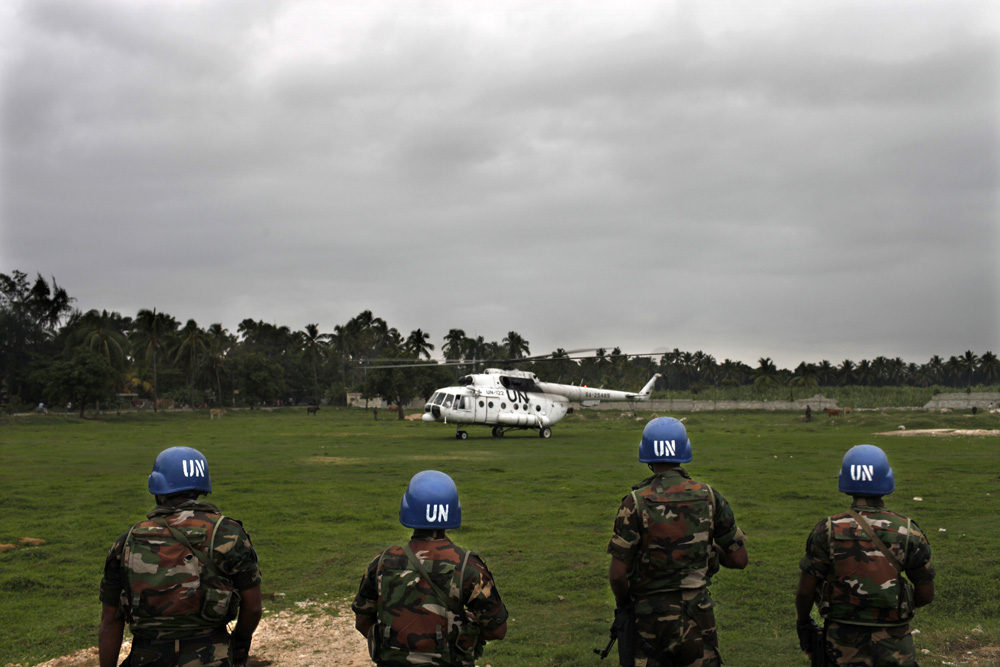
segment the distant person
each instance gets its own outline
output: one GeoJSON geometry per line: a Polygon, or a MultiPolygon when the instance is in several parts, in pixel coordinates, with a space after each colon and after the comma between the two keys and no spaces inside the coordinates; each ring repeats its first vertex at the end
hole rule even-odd
{"type": "Polygon", "coordinates": [[[378,420],[378,408],[377,406],[373,406],[373,410],[374,420],[378,420]]]}
{"type": "Polygon", "coordinates": [[[446,530],[460,527],[462,518],[457,487],[446,473],[428,469],[413,476],[401,501],[399,520],[403,526],[413,529],[409,543],[390,547],[374,558],[367,567],[352,607],[356,615],[356,628],[368,641],[371,658],[380,667],[400,667],[416,665],[435,667],[473,667],[486,641],[503,639],[506,633],[508,613],[488,568],[478,556],[454,544],[446,535],[446,530]]]}
{"type": "Polygon", "coordinates": [[[854,667],[916,667],[914,644],[909,625],[916,608],[933,602],[935,572],[927,539],[914,521],[886,509],[882,498],[895,490],[894,475],[884,451],[872,445],[859,445],[847,451],[842,463],[838,485],[840,491],[853,497],[851,509],[818,522],[807,539],[805,554],[800,562],[801,574],[795,600],[800,645],[808,654],[818,635],[831,664],[854,667]],[[810,615],[814,601],[826,623],[822,631],[810,615]]]}
{"type": "Polygon", "coordinates": [[[647,667],[715,667],[721,664],[712,598],[707,587],[720,566],[742,570],[749,563],[744,534],[736,524],[733,511],[718,490],[692,479],[680,464],[693,460],[691,444],[683,424],[674,418],[657,417],[645,426],[639,448],[639,461],[647,464],[654,475],[637,484],[623,499],[614,524],[614,533],[607,550],[612,556],[608,579],[620,613],[633,613],[636,631],[635,664],[647,667]]]}
{"type": "Polygon", "coordinates": [[[148,481],[149,492],[155,495],[157,506],[144,520],[119,536],[108,554],[100,590],[102,611],[99,634],[99,667],[116,667],[126,621],[134,638],[127,663],[131,667],[241,667],[247,665],[252,637],[262,614],[261,582],[256,553],[241,523],[222,515],[218,507],[197,498],[212,491],[206,458],[198,451],[188,447],[171,447],[158,454],[148,481]],[[230,636],[226,624],[235,618],[237,622],[230,636]]]}
{"type": "Polygon", "coordinates": [[[807,404],[805,412],[806,421],[811,422],[812,413],[810,404],[807,404]]]}

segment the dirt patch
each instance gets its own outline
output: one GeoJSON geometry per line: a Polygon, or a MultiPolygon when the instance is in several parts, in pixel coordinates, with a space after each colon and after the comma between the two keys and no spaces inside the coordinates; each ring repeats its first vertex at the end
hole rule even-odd
{"type": "MultiPolygon", "coordinates": [[[[365,640],[354,628],[354,615],[350,610],[350,599],[335,603],[309,600],[296,603],[298,610],[265,614],[254,636],[249,667],[372,667],[365,640]]],[[[35,667],[99,667],[97,647],[83,650],[39,664],[35,667]]],[[[131,641],[127,639],[122,648],[121,659],[128,655],[131,641]]]]}
{"type": "Polygon", "coordinates": [[[461,461],[474,460],[479,457],[491,454],[485,451],[479,451],[469,450],[460,455],[450,455],[446,456],[430,455],[411,455],[402,458],[413,461],[432,460],[450,460],[461,461]]]}
{"type": "Polygon", "coordinates": [[[873,435],[894,436],[929,435],[936,436],[995,436],[1000,435],[1000,430],[975,429],[971,430],[967,429],[945,429],[926,429],[900,430],[876,433],[873,435]]]}
{"type": "Polygon", "coordinates": [[[369,463],[371,459],[363,458],[335,457],[333,456],[312,456],[307,459],[308,462],[322,464],[348,465],[369,463]]]}
{"type": "Polygon", "coordinates": [[[959,665],[965,667],[995,667],[1000,664],[1000,646],[983,646],[966,650],[955,650],[959,647],[951,647],[940,655],[934,655],[942,659],[942,663],[948,665],[959,665]]]}

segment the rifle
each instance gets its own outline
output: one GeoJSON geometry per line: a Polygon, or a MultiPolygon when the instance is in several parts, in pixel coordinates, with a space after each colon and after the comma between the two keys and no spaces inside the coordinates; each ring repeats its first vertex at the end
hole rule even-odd
{"type": "Polygon", "coordinates": [[[635,660],[635,648],[636,638],[635,617],[633,607],[618,607],[615,612],[615,617],[610,629],[610,638],[608,644],[603,650],[596,648],[592,649],[603,661],[610,652],[616,641],[618,642],[619,663],[623,667],[633,667],[635,660]]]}
{"type": "Polygon", "coordinates": [[[811,656],[811,667],[827,667],[827,658],[825,636],[825,630],[818,625],[812,618],[806,623],[797,623],[797,631],[799,636],[800,648],[811,656]]]}

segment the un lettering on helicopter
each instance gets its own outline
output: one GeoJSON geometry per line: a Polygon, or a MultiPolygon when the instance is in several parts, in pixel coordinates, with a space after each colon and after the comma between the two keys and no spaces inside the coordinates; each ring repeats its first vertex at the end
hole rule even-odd
{"type": "Polygon", "coordinates": [[[426,405],[421,419],[425,422],[437,422],[456,425],[456,439],[468,439],[468,432],[462,429],[463,424],[491,426],[493,437],[502,437],[505,432],[516,430],[537,430],[540,437],[549,438],[552,433],[551,427],[567,415],[570,401],[576,401],[585,406],[597,404],[601,401],[617,401],[628,402],[647,401],[660,374],[655,374],[639,392],[632,392],[541,382],[533,372],[510,370],[488,369],[484,372],[461,377],[457,385],[436,390],[426,405]]]}

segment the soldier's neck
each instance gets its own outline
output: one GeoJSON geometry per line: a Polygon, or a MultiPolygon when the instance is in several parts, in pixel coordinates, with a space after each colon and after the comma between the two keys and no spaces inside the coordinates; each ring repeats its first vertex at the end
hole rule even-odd
{"type": "Polygon", "coordinates": [[[881,496],[876,497],[854,496],[852,498],[852,507],[879,509],[885,509],[885,504],[881,496]]]}
{"type": "Polygon", "coordinates": [[[418,540],[422,541],[448,539],[444,530],[438,530],[418,529],[413,532],[410,540],[418,540]]]}

